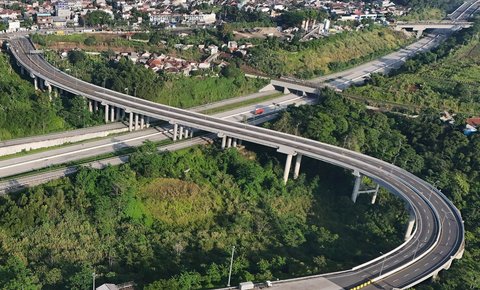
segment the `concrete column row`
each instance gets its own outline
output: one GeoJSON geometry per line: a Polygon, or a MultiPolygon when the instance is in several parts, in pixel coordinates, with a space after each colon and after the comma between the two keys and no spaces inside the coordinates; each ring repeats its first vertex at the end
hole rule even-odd
{"type": "MultiPolygon", "coordinates": [[[[141,114],[131,112],[127,112],[129,113],[129,131],[137,130],[146,128],[150,127],[150,118],[141,114]]],[[[121,114],[123,116],[124,114],[125,113],[121,114]]]]}
{"type": "Polygon", "coordinates": [[[193,138],[193,134],[194,132],[193,128],[190,128],[179,125],[176,123],[174,123],[173,126],[173,133],[172,131],[173,137],[173,141],[181,140],[184,138],[193,138]]]}

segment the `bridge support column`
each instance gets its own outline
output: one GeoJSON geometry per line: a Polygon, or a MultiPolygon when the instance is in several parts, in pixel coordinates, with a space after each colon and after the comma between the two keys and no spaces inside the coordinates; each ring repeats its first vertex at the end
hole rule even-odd
{"type": "Polygon", "coordinates": [[[150,126],[150,117],[148,116],[146,116],[146,121],[145,119],[146,124],[146,128],[149,128],[150,126]]]}
{"type": "Polygon", "coordinates": [[[223,136],[222,139],[221,148],[222,150],[225,149],[227,137],[225,136],[223,136]]]}
{"type": "Polygon", "coordinates": [[[236,138],[232,138],[233,140],[232,141],[232,145],[233,147],[237,147],[237,139],[236,138]]]}
{"type": "MultiPolygon", "coordinates": [[[[24,75],[25,72],[23,66],[20,66],[21,75],[24,75]]],[[[17,64],[18,66],[18,63],[17,64]]]]}
{"type": "Polygon", "coordinates": [[[115,120],[115,108],[114,106],[110,106],[110,122],[114,122],[115,120]]]}
{"type": "Polygon", "coordinates": [[[88,104],[88,109],[91,114],[93,111],[92,102],[93,101],[89,99],[87,100],[88,104]]]}
{"type": "Polygon", "coordinates": [[[240,138],[238,141],[238,145],[241,146],[243,142],[240,138]]]}
{"type": "Polygon", "coordinates": [[[133,112],[129,112],[129,132],[133,131],[133,112]]]}
{"type": "Polygon", "coordinates": [[[232,144],[232,138],[231,137],[227,137],[227,148],[230,148],[232,144]]]}
{"type": "Polygon", "coordinates": [[[36,90],[40,89],[38,87],[38,81],[36,76],[33,76],[34,84],[35,91],[36,90]]]}
{"type": "Polygon", "coordinates": [[[135,130],[136,132],[139,128],[139,114],[137,113],[135,113],[135,130]]]}
{"type": "Polygon", "coordinates": [[[117,107],[116,110],[116,115],[115,113],[116,119],[114,120],[118,121],[122,120],[121,112],[121,108],[119,107],[117,107]]]}
{"type": "Polygon", "coordinates": [[[144,129],[145,127],[145,116],[143,115],[141,115],[140,122],[140,129],[144,129]]]}
{"type": "Polygon", "coordinates": [[[373,192],[371,203],[371,204],[375,204],[378,193],[379,188],[379,184],[377,184],[374,191],[373,192]]]}
{"type": "Polygon", "coordinates": [[[105,123],[108,123],[109,119],[109,106],[110,105],[106,104],[104,106],[104,119],[105,123]]]}
{"type": "Polygon", "coordinates": [[[184,135],[187,140],[189,136],[189,129],[187,128],[185,128],[184,135]]]}
{"type": "Polygon", "coordinates": [[[283,92],[283,94],[290,94],[291,93],[289,89],[286,87],[284,87],[283,92]]]}
{"type": "Polygon", "coordinates": [[[180,126],[179,133],[179,140],[182,140],[183,139],[184,127],[182,126],[180,126]]]}
{"type": "Polygon", "coordinates": [[[194,130],[195,129],[191,128],[190,133],[190,138],[193,138],[194,136],[194,130]]]}
{"type": "Polygon", "coordinates": [[[416,36],[417,39],[421,38],[422,34],[423,34],[424,30],[418,30],[416,36]]]}
{"type": "Polygon", "coordinates": [[[353,189],[351,198],[354,203],[355,203],[357,198],[359,194],[359,191],[362,177],[360,173],[356,170],[353,173],[354,177],[355,175],[355,180],[354,187],[353,189]]]}
{"type": "Polygon", "coordinates": [[[284,184],[286,184],[288,180],[289,175],[292,161],[293,155],[291,154],[287,154],[286,162],[285,165],[283,178],[284,184]]]}
{"type": "Polygon", "coordinates": [[[178,124],[175,123],[174,125],[173,132],[173,141],[175,142],[177,140],[178,128],[178,124]]]}
{"type": "Polygon", "coordinates": [[[405,238],[404,236],[405,241],[408,240],[411,236],[414,228],[415,222],[415,217],[414,213],[412,209],[410,209],[409,214],[409,219],[406,231],[405,234],[405,238]]]}
{"type": "Polygon", "coordinates": [[[94,102],[94,111],[97,112],[98,110],[98,101],[94,101],[96,100],[92,101],[94,102]]]}
{"type": "Polygon", "coordinates": [[[296,179],[298,178],[300,170],[301,162],[302,158],[302,154],[298,153],[297,153],[295,165],[294,170],[294,177],[292,178],[296,179]]]}

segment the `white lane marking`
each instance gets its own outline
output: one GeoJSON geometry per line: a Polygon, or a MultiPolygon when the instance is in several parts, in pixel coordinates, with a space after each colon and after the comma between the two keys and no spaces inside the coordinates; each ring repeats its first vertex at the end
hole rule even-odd
{"type": "Polygon", "coordinates": [[[396,279],[392,281],[394,282],[392,283],[394,283],[400,279],[396,279]]]}
{"type": "Polygon", "coordinates": [[[423,265],[426,267],[430,264],[428,262],[423,265]]]}
{"type": "Polygon", "coordinates": [[[403,276],[403,277],[407,277],[411,274],[408,273],[403,276]]]}
{"type": "Polygon", "coordinates": [[[364,278],[367,277],[367,274],[363,275],[360,277],[364,278]]]}
{"type": "Polygon", "coordinates": [[[416,272],[419,270],[419,269],[418,268],[413,271],[416,272]]]}
{"type": "Polygon", "coordinates": [[[442,254],[443,254],[444,251],[443,250],[439,253],[442,254]]]}
{"type": "Polygon", "coordinates": [[[431,259],[434,260],[438,259],[437,258],[437,256],[435,256],[431,259]]]}

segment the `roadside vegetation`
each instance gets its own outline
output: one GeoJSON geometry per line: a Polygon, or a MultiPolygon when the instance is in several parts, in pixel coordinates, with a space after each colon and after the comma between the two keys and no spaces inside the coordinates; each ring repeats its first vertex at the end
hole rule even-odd
{"type": "Polygon", "coordinates": [[[84,99],[79,97],[65,98],[54,98],[51,102],[47,93],[35,92],[34,88],[31,82],[21,78],[14,70],[10,63],[10,57],[2,52],[0,59],[0,140],[4,140],[54,132],[65,130],[90,126],[99,123],[100,116],[89,113],[84,99]]]}
{"type": "Polygon", "coordinates": [[[449,110],[457,113],[476,114],[480,112],[480,88],[479,84],[480,72],[480,21],[476,20],[474,27],[460,31],[454,36],[449,38],[437,48],[430,52],[422,53],[409,60],[398,70],[392,73],[392,76],[374,75],[366,85],[352,87],[346,91],[347,95],[368,98],[374,105],[375,101],[387,101],[399,104],[412,105],[419,109],[426,108],[433,108],[439,110],[449,110]]]}
{"type": "Polygon", "coordinates": [[[282,42],[275,38],[270,38],[256,46],[251,50],[250,55],[247,59],[247,63],[254,68],[268,75],[277,76],[294,76],[307,79],[323,75],[342,70],[360,63],[365,62],[388,53],[408,44],[412,40],[403,33],[386,28],[371,26],[358,31],[346,32],[330,36],[326,38],[305,42],[301,42],[297,39],[290,42],[282,42]]]}
{"type": "Polygon", "coordinates": [[[409,7],[411,10],[405,15],[398,17],[398,20],[403,21],[413,21],[436,20],[440,20],[447,16],[447,14],[452,12],[465,1],[459,0],[393,0],[396,4],[409,7]]]}

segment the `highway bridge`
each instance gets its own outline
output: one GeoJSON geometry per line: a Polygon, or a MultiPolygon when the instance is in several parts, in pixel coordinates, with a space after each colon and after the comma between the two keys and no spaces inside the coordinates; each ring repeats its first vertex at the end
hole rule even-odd
{"type": "Polygon", "coordinates": [[[430,29],[449,29],[447,30],[466,28],[471,27],[474,23],[463,21],[438,21],[432,22],[431,20],[427,22],[398,22],[393,25],[395,30],[400,30],[404,29],[407,30],[411,30],[417,33],[417,38],[420,38],[425,30],[430,29]]]}
{"type": "Polygon", "coordinates": [[[41,55],[29,53],[35,49],[29,39],[21,37],[9,39],[10,50],[21,69],[28,73],[39,87],[44,87],[50,92],[67,92],[83,96],[89,100],[90,109],[104,109],[107,122],[128,117],[130,130],[139,129],[147,125],[149,119],[166,120],[174,126],[173,140],[189,134],[192,128],[214,133],[222,139],[222,147],[234,146],[242,140],[274,148],[286,155],[284,182],[288,180],[293,159],[295,157],[294,179],[299,174],[302,158],[307,157],[333,164],[352,171],[355,177],[355,184],[352,194],[353,201],[360,192],[361,176],[368,176],[381,186],[405,200],[411,214],[405,237],[405,242],[395,249],[371,261],[348,270],[316,276],[273,282],[276,287],[288,289],[288,285],[298,285],[305,282],[311,283],[303,289],[320,289],[320,283],[329,282],[329,289],[347,289],[362,286],[362,289],[382,289],[407,288],[438,274],[443,269],[448,269],[455,258],[461,258],[464,248],[464,228],[460,212],[441,192],[423,180],[396,166],[362,154],[308,139],[245,124],[232,122],[193,112],[151,102],[99,87],[77,79],[60,71],[45,61],[41,55]]]}

